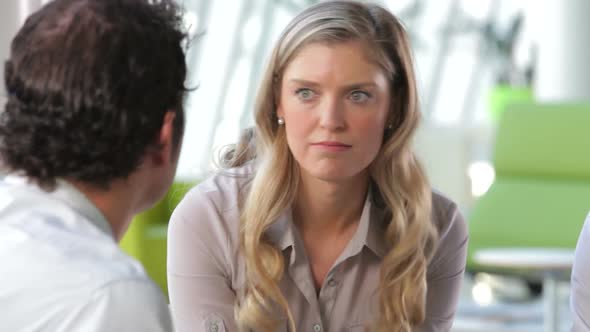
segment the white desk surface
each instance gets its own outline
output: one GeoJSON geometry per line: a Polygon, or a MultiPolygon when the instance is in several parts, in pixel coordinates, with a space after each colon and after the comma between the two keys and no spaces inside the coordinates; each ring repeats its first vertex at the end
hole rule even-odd
{"type": "Polygon", "coordinates": [[[474,256],[474,260],[479,264],[493,267],[504,268],[520,268],[542,270],[566,270],[571,269],[574,259],[574,250],[570,249],[556,248],[491,248],[477,251],[474,256]]]}

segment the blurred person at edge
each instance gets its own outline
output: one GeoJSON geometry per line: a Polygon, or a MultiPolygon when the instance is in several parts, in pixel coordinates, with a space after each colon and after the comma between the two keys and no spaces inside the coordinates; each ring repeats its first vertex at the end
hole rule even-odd
{"type": "Polygon", "coordinates": [[[165,195],[174,177],[184,129],[185,56],[182,44],[186,36],[181,28],[180,11],[172,0],[54,0],[28,18],[12,41],[10,55],[4,66],[7,102],[0,116],[0,154],[3,170],[9,174],[0,184],[0,309],[0,331],[170,331],[174,328],[164,296],[139,263],[122,252],[117,245],[134,215],[150,207],[165,195]]]}
{"type": "Polygon", "coordinates": [[[571,286],[570,305],[573,321],[571,332],[590,332],[590,261],[589,257],[590,249],[590,215],[589,213],[582,229],[576,246],[571,278],[571,286]]]}
{"type": "Polygon", "coordinates": [[[172,312],[178,331],[235,331],[239,329],[259,331],[413,331],[430,332],[450,330],[458,301],[466,259],[467,237],[466,224],[455,204],[431,188],[411,149],[411,139],[419,121],[418,99],[408,36],[398,19],[379,5],[350,1],[327,1],[307,8],[291,21],[276,44],[260,86],[255,112],[256,128],[245,132],[240,142],[228,150],[220,162],[223,169],[191,190],[173,213],[168,234],[168,279],[172,312]]]}

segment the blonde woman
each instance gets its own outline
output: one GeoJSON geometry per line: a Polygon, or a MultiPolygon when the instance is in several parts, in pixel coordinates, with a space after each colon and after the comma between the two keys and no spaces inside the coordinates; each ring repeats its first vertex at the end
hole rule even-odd
{"type": "Polygon", "coordinates": [[[419,119],[418,100],[408,37],[400,23],[390,12],[376,5],[357,2],[331,1],[318,4],[303,11],[287,26],[274,49],[260,87],[255,112],[256,128],[246,133],[222,161],[227,168],[200,184],[188,194],[173,214],[169,231],[168,272],[171,307],[179,331],[450,331],[459,295],[466,254],[467,238],[466,225],[455,204],[431,189],[411,150],[411,140],[419,119]]]}

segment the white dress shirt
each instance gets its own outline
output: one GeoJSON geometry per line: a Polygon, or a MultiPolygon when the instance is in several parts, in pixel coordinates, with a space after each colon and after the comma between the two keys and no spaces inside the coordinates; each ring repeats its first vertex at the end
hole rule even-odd
{"type": "Polygon", "coordinates": [[[586,332],[590,331],[590,214],[589,214],[579,237],[576,249],[571,281],[571,297],[570,295],[573,323],[572,332],[586,332]]]}
{"type": "Polygon", "coordinates": [[[48,193],[18,177],[10,177],[0,182],[0,331],[85,331],[136,331],[149,332],[172,331],[172,323],[167,304],[160,290],[147,276],[142,266],[119,249],[108,223],[99,210],[81,193],[64,181],[59,181],[55,191],[48,193]]]}

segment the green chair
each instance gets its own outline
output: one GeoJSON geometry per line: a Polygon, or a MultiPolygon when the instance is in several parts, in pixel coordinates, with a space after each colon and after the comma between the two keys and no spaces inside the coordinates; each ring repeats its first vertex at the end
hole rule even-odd
{"type": "Polygon", "coordinates": [[[524,104],[510,108],[504,113],[499,125],[494,155],[495,181],[490,188],[475,204],[469,216],[469,227],[470,239],[467,265],[468,271],[474,272],[487,270],[473,262],[474,253],[480,249],[500,247],[535,247],[574,248],[586,215],[590,209],[590,105],[554,105],[524,104]]]}
{"type": "Polygon", "coordinates": [[[142,263],[148,275],[161,287],[163,292],[167,296],[166,262],[167,234],[168,222],[173,211],[176,206],[184,196],[195,184],[194,182],[183,181],[174,183],[164,198],[152,208],[136,216],[130,226],[120,243],[122,249],[142,263]]]}
{"type": "Polygon", "coordinates": [[[528,104],[534,101],[533,88],[526,86],[520,87],[516,87],[508,85],[502,85],[502,84],[495,87],[490,91],[489,97],[489,116],[494,123],[497,123],[501,117],[503,112],[508,108],[507,105],[518,104],[528,104]]]}

